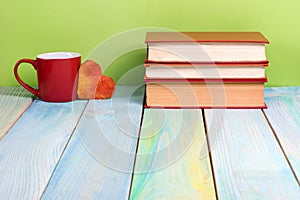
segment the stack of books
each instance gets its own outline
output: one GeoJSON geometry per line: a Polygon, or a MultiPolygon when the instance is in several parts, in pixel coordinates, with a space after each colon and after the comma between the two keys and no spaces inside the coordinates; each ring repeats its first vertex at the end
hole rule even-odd
{"type": "Polygon", "coordinates": [[[267,39],[259,32],[156,32],[148,32],[146,36],[147,52],[147,57],[145,63],[145,75],[144,80],[146,84],[146,107],[183,108],[265,108],[264,97],[264,84],[267,80],[265,73],[265,68],[269,63],[266,57],[265,45],[269,43],[267,39]]]}

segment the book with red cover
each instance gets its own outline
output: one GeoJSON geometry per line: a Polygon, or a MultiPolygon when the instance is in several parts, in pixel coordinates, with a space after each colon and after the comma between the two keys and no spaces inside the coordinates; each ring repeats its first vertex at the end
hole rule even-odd
{"type": "Polygon", "coordinates": [[[220,42],[241,43],[260,43],[267,44],[270,42],[259,32],[148,32],[146,35],[145,43],[164,42],[220,42]]]}
{"type": "Polygon", "coordinates": [[[256,79],[186,79],[188,80],[180,79],[149,79],[145,76],[146,88],[146,107],[157,108],[266,108],[264,101],[264,84],[267,80],[266,78],[256,79]]]}
{"type": "Polygon", "coordinates": [[[192,62],[186,62],[182,63],[178,62],[149,62],[145,61],[144,64],[145,67],[154,66],[169,66],[171,67],[184,66],[188,67],[193,66],[205,66],[220,67],[224,67],[241,66],[245,67],[254,66],[262,66],[266,67],[269,66],[268,62],[263,64],[255,62],[253,63],[246,62],[230,63],[217,63],[211,62],[207,63],[199,62],[200,63],[192,62]]]}
{"type": "Polygon", "coordinates": [[[146,62],[177,63],[253,63],[268,64],[265,53],[265,45],[270,42],[259,32],[148,32],[145,41],[147,44],[147,57],[146,62]]]}
{"type": "Polygon", "coordinates": [[[156,78],[150,78],[145,75],[144,78],[144,82],[147,83],[223,83],[221,82],[228,83],[264,83],[268,81],[267,77],[259,78],[225,78],[221,79],[219,78],[213,79],[209,78],[193,79],[174,79],[160,78],[162,79],[156,78]]]}
{"type": "Polygon", "coordinates": [[[246,63],[248,64],[215,64],[211,63],[207,64],[185,63],[181,64],[177,63],[170,63],[166,64],[158,63],[146,63],[144,64],[145,68],[145,76],[149,78],[163,78],[168,79],[172,78],[177,79],[181,78],[186,79],[190,79],[213,78],[221,78],[219,79],[228,78],[235,78],[239,79],[250,78],[265,78],[265,69],[269,64],[260,64],[256,63],[252,64],[246,63]]]}

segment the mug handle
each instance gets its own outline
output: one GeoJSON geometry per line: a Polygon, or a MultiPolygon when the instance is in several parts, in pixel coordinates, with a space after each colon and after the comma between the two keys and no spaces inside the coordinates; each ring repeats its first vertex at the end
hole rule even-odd
{"type": "Polygon", "coordinates": [[[24,82],[22,81],[18,74],[18,68],[21,63],[27,63],[31,64],[34,68],[36,70],[37,70],[36,61],[37,60],[27,59],[22,59],[20,60],[15,64],[14,69],[14,74],[16,79],[23,87],[34,95],[38,97],[39,97],[39,90],[35,89],[24,82]]]}

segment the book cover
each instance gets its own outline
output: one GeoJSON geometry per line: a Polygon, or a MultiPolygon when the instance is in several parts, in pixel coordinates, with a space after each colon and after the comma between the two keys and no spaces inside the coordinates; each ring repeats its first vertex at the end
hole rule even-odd
{"type": "Polygon", "coordinates": [[[266,64],[268,63],[264,46],[270,42],[259,32],[181,32],[150,32],[146,34],[147,52],[147,62],[178,62],[182,63],[186,62],[205,63],[255,63],[266,64]]]}
{"type": "Polygon", "coordinates": [[[209,67],[207,66],[216,67],[232,67],[236,66],[241,67],[262,66],[266,67],[269,66],[269,62],[267,61],[261,62],[263,63],[255,62],[210,62],[206,63],[200,62],[153,62],[145,60],[144,65],[146,67],[153,66],[157,66],[162,67],[160,66],[175,67],[184,67],[182,66],[191,67],[209,67]]]}
{"type": "Polygon", "coordinates": [[[264,83],[268,81],[267,78],[268,77],[260,78],[232,78],[214,79],[205,78],[201,79],[167,79],[163,78],[163,79],[154,78],[150,78],[146,76],[144,76],[144,82],[147,83],[238,83],[264,83]]]}
{"type": "Polygon", "coordinates": [[[154,60],[148,59],[149,57],[149,52],[147,52],[147,57],[145,61],[145,66],[152,65],[152,64],[163,65],[174,65],[172,66],[184,65],[188,66],[189,65],[208,65],[215,66],[213,65],[220,66],[255,66],[253,65],[259,66],[257,65],[267,66],[269,65],[269,61],[268,60],[250,61],[215,61],[211,60],[201,61],[196,61],[178,60],[177,61],[171,60],[166,61],[160,60],[154,60]]]}
{"type": "Polygon", "coordinates": [[[264,36],[262,33],[258,32],[148,32],[146,35],[145,43],[167,42],[225,42],[242,43],[240,42],[247,43],[259,43],[268,44],[269,42],[264,36]]]}
{"type": "Polygon", "coordinates": [[[268,66],[263,64],[260,65],[256,63],[252,65],[248,64],[243,64],[239,65],[235,64],[230,65],[224,64],[219,65],[209,64],[203,65],[205,64],[167,64],[149,63],[145,63],[145,73],[146,77],[151,78],[155,78],[178,79],[182,78],[184,79],[207,78],[265,78],[265,68],[268,66]]]}

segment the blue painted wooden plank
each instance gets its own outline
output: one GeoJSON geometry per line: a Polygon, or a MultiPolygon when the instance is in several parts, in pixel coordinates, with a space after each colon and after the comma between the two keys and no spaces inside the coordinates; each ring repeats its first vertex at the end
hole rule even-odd
{"type": "Polygon", "coordinates": [[[300,86],[296,86],[292,87],[267,87],[263,90],[265,90],[265,98],[277,96],[282,96],[297,95],[295,96],[299,95],[300,91],[300,86]]]}
{"type": "Polygon", "coordinates": [[[130,198],[131,200],[140,199],[216,199],[213,181],[203,122],[201,109],[145,109],[138,150],[135,167],[132,188],[130,198]]]}
{"type": "Polygon", "coordinates": [[[269,109],[265,109],[264,111],[278,138],[283,149],[299,181],[300,179],[300,153],[299,149],[300,139],[300,87],[281,87],[277,88],[267,88],[265,94],[265,101],[269,109]]]}
{"type": "Polygon", "coordinates": [[[22,87],[0,87],[0,140],[4,137],[7,132],[13,125],[27,108],[29,107],[32,102],[32,95],[26,90],[22,87]]]}
{"type": "Polygon", "coordinates": [[[212,162],[214,170],[215,178],[219,199],[300,199],[300,193],[299,186],[278,144],[268,123],[261,110],[234,110],[213,109],[205,111],[209,141],[211,148],[212,162]]]}
{"type": "Polygon", "coordinates": [[[1,199],[39,199],[46,186],[63,151],[86,105],[87,101],[79,101],[67,103],[47,103],[40,101],[35,101],[28,109],[0,142],[0,195],[1,199]]]}
{"type": "Polygon", "coordinates": [[[144,88],[137,89],[136,86],[118,86],[116,91],[112,99],[97,101],[89,101],[86,109],[65,152],[54,173],[47,188],[44,193],[42,199],[128,199],[135,155],[137,140],[139,131],[143,108],[144,88]]]}

